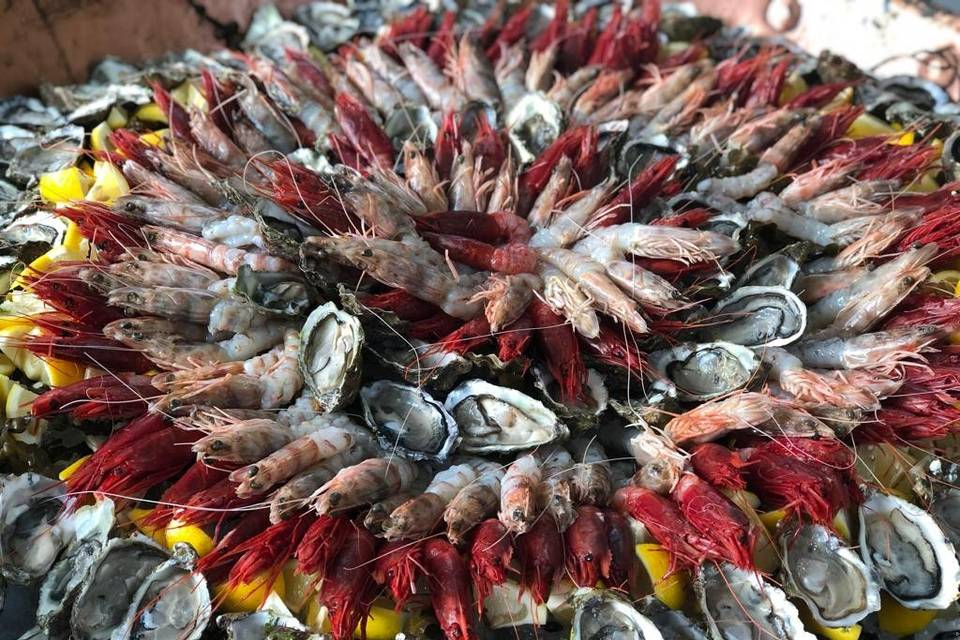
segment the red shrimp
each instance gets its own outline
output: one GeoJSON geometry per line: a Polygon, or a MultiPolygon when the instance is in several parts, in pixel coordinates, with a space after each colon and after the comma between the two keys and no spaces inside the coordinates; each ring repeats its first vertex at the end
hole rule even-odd
{"type": "Polygon", "coordinates": [[[147,400],[157,397],[161,392],[151,385],[151,377],[124,373],[120,373],[90,378],[62,387],[49,389],[34,399],[31,405],[31,413],[38,418],[67,413],[76,420],[111,418],[115,419],[134,418],[144,413],[148,408],[147,400]]]}
{"type": "Polygon", "coordinates": [[[430,348],[429,352],[454,352],[462,355],[489,341],[491,337],[491,331],[489,323],[482,315],[466,322],[459,328],[441,338],[430,348]]]}
{"type": "Polygon", "coordinates": [[[156,171],[157,167],[151,157],[151,147],[141,140],[138,134],[128,129],[122,128],[111,132],[108,136],[109,143],[116,149],[117,153],[104,152],[105,158],[119,166],[123,164],[124,159],[128,159],[151,171],[156,171]]]}
{"type": "Polygon", "coordinates": [[[393,167],[395,158],[393,146],[390,139],[359,102],[354,97],[347,93],[339,93],[335,100],[335,111],[336,117],[347,139],[367,164],[389,169],[393,167]]]}
{"type": "Polygon", "coordinates": [[[475,118],[476,128],[472,144],[474,155],[482,160],[480,165],[482,173],[499,171],[506,159],[507,151],[501,135],[491,127],[486,117],[479,115],[475,118]]]}
{"type": "Polygon", "coordinates": [[[713,212],[706,208],[694,208],[679,214],[667,217],[655,219],[649,223],[654,226],[665,226],[687,228],[697,228],[705,223],[713,217],[713,212]]]}
{"type": "Polygon", "coordinates": [[[412,542],[404,540],[395,540],[387,543],[380,551],[373,569],[373,578],[379,584],[387,586],[395,605],[396,610],[400,610],[415,591],[415,584],[418,577],[424,573],[423,556],[423,541],[412,542]]]}
{"type": "Polygon", "coordinates": [[[386,32],[378,43],[380,47],[395,57],[397,56],[396,45],[401,42],[409,42],[419,48],[423,49],[427,37],[431,32],[433,17],[429,10],[424,6],[420,6],[408,14],[396,19],[388,25],[386,32]]]}
{"type": "Polygon", "coordinates": [[[262,496],[258,495],[242,498],[238,497],[236,492],[237,484],[230,481],[228,477],[189,497],[180,508],[176,509],[172,518],[184,524],[200,526],[214,524],[218,529],[233,512],[250,506],[262,500],[262,496]]]}
{"type": "Polygon", "coordinates": [[[319,176],[301,165],[280,160],[269,160],[258,163],[269,178],[270,186],[264,193],[288,211],[304,221],[330,233],[341,233],[360,228],[356,219],[346,212],[342,200],[319,176]]]}
{"type": "Polygon", "coordinates": [[[372,576],[372,563],[376,556],[376,540],[366,529],[359,527],[351,522],[339,552],[331,561],[327,571],[327,579],[323,581],[319,596],[320,602],[326,606],[330,614],[332,637],[336,640],[345,640],[352,637],[358,625],[361,625],[361,637],[366,637],[366,622],[373,599],[376,585],[372,576]]]}
{"type": "Polygon", "coordinates": [[[587,189],[593,186],[593,181],[589,179],[597,170],[596,146],[598,132],[593,126],[578,126],[566,130],[548,147],[532,163],[519,177],[518,186],[520,201],[518,211],[525,214],[541,191],[545,188],[556,165],[565,155],[573,161],[574,171],[580,179],[581,187],[587,189]]]}
{"type": "Polygon", "coordinates": [[[614,507],[640,521],[654,538],[670,552],[672,568],[694,568],[707,560],[727,560],[724,550],[714,541],[701,535],[685,518],[677,505],[668,499],[647,488],[635,486],[621,488],[614,496],[614,507]]]}
{"type": "Polygon", "coordinates": [[[362,161],[359,152],[345,136],[331,131],[328,135],[329,146],[340,163],[357,171],[365,176],[369,174],[369,170],[362,161]]]}
{"type": "Polygon", "coordinates": [[[175,482],[162,493],[158,501],[158,505],[149,515],[144,518],[143,523],[155,527],[165,527],[171,519],[176,508],[186,502],[190,497],[199,492],[207,489],[223,480],[229,475],[229,471],[213,468],[198,460],[175,482]]]}
{"type": "Polygon", "coordinates": [[[234,94],[230,87],[222,83],[207,69],[201,69],[201,82],[202,92],[207,105],[207,110],[216,126],[226,133],[231,132],[233,119],[237,106],[228,99],[234,94]]]}
{"type": "Polygon", "coordinates": [[[594,588],[602,576],[610,574],[611,555],[608,543],[607,532],[602,512],[592,505],[582,505],[577,508],[577,516],[573,523],[565,532],[566,544],[566,571],[577,587],[594,588]]]}
{"type": "Polygon", "coordinates": [[[411,323],[407,330],[407,335],[412,338],[433,342],[442,338],[456,331],[463,325],[463,321],[453,317],[441,311],[432,316],[411,323]]]}
{"type": "Polygon", "coordinates": [[[432,317],[441,312],[437,306],[425,301],[420,300],[404,290],[396,288],[377,294],[361,294],[358,299],[363,305],[375,309],[390,311],[397,315],[401,320],[410,321],[424,320],[432,317]]]}
{"type": "Polygon", "coordinates": [[[960,410],[950,406],[945,406],[934,415],[926,415],[896,408],[884,408],[877,412],[876,421],[862,425],[853,432],[853,439],[859,443],[867,443],[886,442],[898,445],[945,438],[960,430],[960,410]]]}
{"type": "Polygon", "coordinates": [[[108,306],[104,297],[91,288],[79,278],[80,265],[70,265],[61,267],[46,273],[36,273],[31,270],[25,271],[21,277],[28,288],[45,303],[84,327],[98,331],[106,324],[124,316],[119,309],[108,306]]]}
{"type": "Polygon", "coordinates": [[[821,108],[827,104],[843,90],[853,85],[853,82],[835,82],[816,85],[799,94],[789,101],[784,107],[791,110],[811,107],[814,108],[821,108]]]}
{"type": "Polygon", "coordinates": [[[451,111],[444,116],[439,129],[434,146],[434,162],[440,177],[445,180],[450,178],[450,174],[454,159],[461,150],[462,142],[460,131],[460,121],[457,114],[451,111]]]}
{"type": "Polygon", "coordinates": [[[673,500],[679,505],[681,512],[688,522],[703,536],[716,542],[724,551],[726,557],[734,564],[745,569],[754,569],[753,552],[756,536],[745,515],[726,498],[710,485],[692,473],[683,473],[672,493],[673,500]]]}
{"type": "MultiPolygon", "coordinates": [[[[167,422],[164,416],[149,414],[144,414],[117,430],[107,439],[103,445],[86,460],[66,482],[69,491],[89,491],[101,483],[113,464],[119,457],[116,452],[122,452],[124,448],[134,443],[142,441],[167,427],[167,422]]],[[[60,391],[56,389],[50,391],[60,391]]]]}
{"type": "Polygon", "coordinates": [[[492,586],[502,584],[506,581],[508,569],[512,560],[514,550],[512,538],[504,525],[495,517],[482,522],[476,529],[469,555],[471,575],[477,599],[478,615],[482,613],[483,604],[492,591],[492,586]]]}
{"type": "Polygon", "coordinates": [[[432,247],[442,254],[447,253],[454,260],[480,270],[485,270],[508,274],[535,273],[539,256],[535,250],[523,243],[514,243],[496,247],[484,242],[460,236],[439,234],[425,232],[421,234],[432,247]]]}
{"type": "Polygon", "coordinates": [[[883,331],[901,327],[914,327],[935,325],[952,330],[960,326],[960,298],[945,298],[928,295],[921,294],[908,297],[901,306],[897,313],[888,319],[883,326],[883,331]]]}
{"type": "Polygon", "coordinates": [[[75,223],[83,236],[96,244],[100,251],[101,259],[110,260],[124,254],[129,247],[141,247],[145,245],[145,240],[140,230],[142,223],[136,219],[117,213],[106,205],[90,201],[82,201],[57,209],[57,214],[66,217],[75,223]]]}
{"type": "Polygon", "coordinates": [[[638,379],[642,379],[644,373],[650,370],[642,354],[636,346],[626,339],[619,330],[601,324],[598,338],[583,339],[582,342],[598,361],[611,366],[627,369],[630,375],[638,379]]]}
{"type": "Polygon", "coordinates": [[[266,510],[253,510],[242,516],[233,528],[219,539],[216,545],[210,552],[199,559],[195,568],[200,572],[212,583],[217,583],[227,578],[230,569],[229,562],[240,553],[236,550],[244,542],[264,531],[270,525],[269,516],[266,510]]]}
{"type": "Polygon", "coordinates": [[[349,529],[349,519],[324,514],[315,519],[304,534],[300,544],[295,553],[295,557],[298,563],[297,572],[302,574],[323,576],[334,557],[338,552],[341,544],[349,529]]]}
{"type": "Polygon", "coordinates": [[[195,141],[191,132],[189,115],[185,109],[171,97],[170,93],[157,82],[152,82],[151,84],[154,100],[161,110],[166,116],[171,131],[177,139],[181,140],[189,144],[194,144],[195,141]]]}
{"type": "Polygon", "coordinates": [[[591,222],[591,226],[610,226],[633,220],[634,216],[647,205],[658,195],[677,164],[679,156],[666,156],[644,168],[628,185],[619,191],[603,209],[601,215],[591,222]]]}
{"type": "Polygon", "coordinates": [[[861,181],[906,179],[919,173],[939,157],[939,151],[931,145],[916,144],[907,146],[893,145],[885,145],[883,155],[877,154],[873,162],[868,162],[866,167],[857,174],[856,178],[861,181]]]}
{"type": "Polygon", "coordinates": [[[115,372],[144,373],[154,368],[154,364],[139,353],[119,342],[102,336],[84,335],[31,336],[24,336],[25,346],[29,351],[42,358],[54,358],[109,370],[115,372]]]}
{"type": "Polygon", "coordinates": [[[598,19],[598,7],[591,7],[581,18],[571,24],[566,37],[561,44],[557,62],[557,67],[567,73],[571,73],[587,64],[591,53],[594,48],[597,37],[596,30],[598,19]]]}
{"type": "Polygon", "coordinates": [[[776,105],[781,94],[789,68],[793,61],[792,56],[786,56],[771,67],[765,73],[755,78],[750,88],[749,96],[745,104],[745,108],[776,105]]]}
{"type": "Polygon", "coordinates": [[[603,509],[602,514],[606,529],[607,543],[610,555],[610,560],[607,570],[603,575],[606,585],[610,588],[628,592],[633,581],[637,560],[633,535],[627,519],[617,511],[610,509],[603,509]]]}
{"type": "Polygon", "coordinates": [[[521,8],[512,15],[498,32],[495,39],[486,49],[485,53],[490,62],[494,63],[498,60],[504,49],[510,47],[522,38],[525,33],[526,24],[535,6],[531,3],[521,8]]]}
{"type": "MultiPolygon", "coordinates": [[[[304,513],[297,517],[291,518],[272,525],[238,545],[235,549],[240,556],[229,572],[228,582],[232,587],[245,583],[251,583],[255,580],[259,580],[266,585],[272,585],[282,571],[284,563],[293,556],[305,533],[317,517],[311,513],[304,513]]],[[[267,590],[264,590],[263,599],[267,597],[267,590]]]]}
{"type": "Polygon", "coordinates": [[[525,351],[533,335],[533,323],[528,310],[518,319],[498,333],[496,337],[498,345],[498,356],[502,362],[509,362],[521,356],[525,351]]]}
{"type": "Polygon", "coordinates": [[[514,243],[526,243],[532,236],[533,232],[526,220],[510,212],[498,212],[488,213],[465,211],[446,211],[430,213],[418,216],[414,220],[419,231],[465,237],[495,245],[514,243]]]}
{"type": "Polygon", "coordinates": [[[604,64],[605,60],[608,56],[616,36],[620,29],[623,21],[623,11],[621,5],[614,5],[613,11],[607,23],[598,36],[592,52],[586,64],[604,64]]]}
{"type": "Polygon", "coordinates": [[[696,445],[692,448],[690,462],[695,472],[713,486],[722,489],[737,491],[746,489],[746,480],[743,471],[745,464],[738,453],[718,444],[709,442],[696,445]]]}
{"type": "Polygon", "coordinates": [[[456,19],[456,12],[448,10],[444,14],[439,27],[436,32],[432,37],[428,48],[427,53],[431,60],[441,69],[445,67],[448,56],[453,44],[454,31],[456,19]]]}
{"type": "Polygon", "coordinates": [[[537,329],[536,334],[540,349],[547,362],[548,369],[559,385],[561,401],[572,402],[580,399],[587,377],[587,373],[581,358],[580,349],[574,330],[562,317],[552,311],[549,306],[535,297],[528,307],[532,323],[537,329]]]}
{"type": "Polygon", "coordinates": [[[450,640],[469,640],[477,638],[475,621],[472,612],[472,596],[470,588],[470,574],[467,564],[451,543],[444,539],[433,538],[425,541],[423,551],[423,561],[431,592],[431,601],[434,613],[446,638],[450,640]]]}
{"type": "Polygon", "coordinates": [[[554,16],[547,26],[530,44],[530,50],[536,52],[542,52],[555,43],[557,43],[563,39],[568,25],[569,11],[569,0],[558,0],[554,9],[554,16]]]}
{"type": "Polygon", "coordinates": [[[545,603],[564,563],[564,551],[563,540],[555,522],[550,517],[542,517],[537,519],[528,532],[516,538],[516,546],[521,566],[520,586],[522,591],[529,591],[534,601],[538,604],[545,603]]]}

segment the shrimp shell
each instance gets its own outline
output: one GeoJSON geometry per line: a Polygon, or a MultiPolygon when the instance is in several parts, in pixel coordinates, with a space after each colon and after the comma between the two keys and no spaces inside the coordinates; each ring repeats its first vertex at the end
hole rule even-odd
{"type": "Polygon", "coordinates": [[[282,448],[293,440],[294,435],[290,428],[268,419],[251,419],[210,429],[210,433],[193,444],[192,449],[198,455],[198,460],[207,461],[229,462],[247,464],[261,459],[282,448]]]}
{"type": "Polygon", "coordinates": [[[496,512],[500,503],[501,489],[501,481],[505,474],[505,467],[489,461],[475,481],[461,489],[445,508],[443,519],[447,526],[447,537],[456,544],[463,542],[467,533],[482,521],[496,512]]]}
{"type": "Polygon", "coordinates": [[[416,482],[418,475],[418,468],[415,464],[399,456],[389,458],[371,458],[339,471],[336,476],[316,491],[313,497],[313,506],[320,515],[338,511],[348,510],[359,506],[375,503],[389,496],[408,489],[416,482]]]}
{"type": "Polygon", "coordinates": [[[542,479],[541,460],[532,454],[527,454],[516,459],[506,470],[501,483],[499,520],[514,534],[522,534],[528,530],[539,514],[538,503],[538,491],[542,479]]]}
{"type": "Polygon", "coordinates": [[[361,447],[353,447],[324,460],[298,473],[288,480],[273,494],[270,504],[270,521],[274,524],[293,515],[309,503],[313,494],[322,486],[329,481],[342,469],[360,462],[367,454],[361,447]]]}
{"type": "Polygon", "coordinates": [[[212,242],[196,236],[166,228],[147,225],[142,230],[148,244],[155,250],[176,254],[217,271],[235,276],[241,266],[246,265],[256,271],[297,273],[297,266],[284,259],[261,253],[254,253],[212,242]]]}

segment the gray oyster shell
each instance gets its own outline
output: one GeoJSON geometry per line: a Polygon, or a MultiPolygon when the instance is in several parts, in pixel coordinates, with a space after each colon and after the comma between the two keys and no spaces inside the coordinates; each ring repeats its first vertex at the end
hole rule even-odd
{"type": "Polygon", "coordinates": [[[573,428],[588,428],[594,425],[598,416],[607,409],[610,397],[602,376],[595,369],[587,369],[587,377],[584,387],[585,393],[590,397],[588,401],[578,400],[571,402],[563,402],[556,395],[558,389],[554,378],[546,368],[536,365],[532,369],[533,377],[533,384],[538,390],[545,404],[573,428]]]}
{"type": "Polygon", "coordinates": [[[751,349],[737,344],[726,342],[713,342],[700,344],[681,344],[673,348],[650,354],[650,363],[660,374],[674,385],[679,399],[689,401],[706,401],[745,387],[755,379],[761,367],[761,361],[751,349]]]}
{"type": "Polygon", "coordinates": [[[758,640],[774,638],[785,640],[816,640],[816,636],[804,630],[797,608],[787,598],[783,591],[766,582],[756,573],[738,568],[728,563],[715,564],[707,563],[702,566],[694,583],[701,611],[706,619],[714,638],[725,640],[758,640]]]}
{"type": "Polygon", "coordinates": [[[715,309],[714,318],[726,322],[710,326],[700,332],[710,340],[731,342],[752,348],[787,345],[799,339],[806,328],[807,312],[806,307],[794,293],[782,287],[758,287],[751,286],[738,288],[720,302],[715,309]]]}
{"type": "Polygon", "coordinates": [[[871,488],[859,509],[860,531],[860,553],[865,564],[876,572],[885,590],[904,607],[911,609],[945,609],[956,599],[960,590],[960,566],[953,546],[933,517],[921,508],[893,495],[886,495],[871,488]]]}
{"type": "Polygon", "coordinates": [[[364,333],[359,321],[355,316],[339,309],[331,301],[317,308],[309,315],[301,331],[301,348],[299,356],[300,369],[305,383],[313,394],[321,412],[334,411],[350,403],[356,395],[361,376],[361,358],[364,333]]]}
{"type": "Polygon", "coordinates": [[[576,590],[571,597],[574,610],[570,636],[571,640],[663,640],[662,634],[650,619],[643,615],[629,602],[611,590],[582,588],[576,590]]]}
{"type": "Polygon", "coordinates": [[[470,453],[490,453],[523,450],[568,437],[569,431],[556,414],[539,401],[521,392],[509,388],[497,386],[479,379],[472,379],[462,383],[449,393],[444,404],[445,409],[454,417],[460,429],[462,439],[460,450],[470,453]]]}
{"type": "Polygon", "coordinates": [[[48,573],[41,584],[37,609],[37,623],[50,638],[68,637],[69,632],[69,619],[72,606],[81,586],[86,580],[90,570],[103,550],[115,521],[114,504],[111,499],[106,498],[89,505],[81,507],[69,516],[74,532],[73,541],[48,573]]]}
{"type": "Polygon", "coordinates": [[[72,637],[76,640],[114,640],[113,633],[124,624],[130,607],[135,600],[146,579],[170,558],[165,551],[142,538],[124,539],[115,538],[108,542],[103,552],[91,568],[88,578],[77,596],[71,615],[71,625],[72,637]]]}
{"type": "Polygon", "coordinates": [[[788,530],[780,537],[783,555],[784,591],[802,599],[817,622],[828,627],[843,627],[853,625],[880,608],[880,593],[879,586],[872,573],[856,554],[837,536],[822,525],[806,524],[795,530],[788,530]]]}
{"type": "Polygon", "coordinates": [[[15,584],[27,584],[45,575],[53,565],[61,551],[70,543],[73,533],[68,522],[60,518],[67,500],[62,483],[31,472],[18,475],[7,475],[0,477],[0,568],[4,577],[15,584]]]}
{"type": "Polygon", "coordinates": [[[654,623],[665,640],[708,640],[708,636],[703,628],[688,617],[683,611],[670,609],[654,596],[647,596],[637,603],[638,610],[654,623]]]}
{"type": "Polygon", "coordinates": [[[427,459],[439,462],[445,461],[459,440],[459,431],[455,420],[444,408],[443,404],[419,388],[390,381],[380,380],[362,388],[359,393],[366,422],[377,435],[381,446],[385,451],[398,452],[408,458],[419,460],[427,459]]]}
{"type": "Polygon", "coordinates": [[[520,99],[507,115],[506,120],[509,138],[518,155],[521,165],[531,162],[558,138],[564,125],[563,113],[558,105],[540,92],[527,94],[520,99]]]}

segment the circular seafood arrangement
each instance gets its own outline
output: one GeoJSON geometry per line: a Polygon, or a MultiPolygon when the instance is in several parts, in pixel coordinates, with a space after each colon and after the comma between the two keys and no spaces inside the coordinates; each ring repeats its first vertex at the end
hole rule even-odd
{"type": "Polygon", "coordinates": [[[40,97],[0,101],[0,243],[4,297],[0,309],[0,395],[3,401],[0,562],[6,599],[18,598],[23,638],[94,640],[230,638],[481,638],[540,637],[722,640],[957,636],[960,532],[960,297],[960,108],[915,78],[876,79],[828,52],[818,57],[649,0],[637,4],[558,1],[433,10],[421,5],[304,4],[290,21],[263,7],[236,51],[184,52],[138,67],[110,58],[95,68],[87,85],[40,87],[40,97]]]}

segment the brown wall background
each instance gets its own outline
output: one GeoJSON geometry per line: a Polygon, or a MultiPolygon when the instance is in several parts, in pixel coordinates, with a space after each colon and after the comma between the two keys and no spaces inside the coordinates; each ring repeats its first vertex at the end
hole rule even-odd
{"type": "MultiPolygon", "coordinates": [[[[254,9],[266,0],[0,0],[0,96],[33,91],[40,82],[64,83],[83,82],[92,63],[109,54],[135,62],[188,47],[206,51],[223,45],[245,28],[254,9]]],[[[932,78],[960,98],[960,79],[957,75],[960,57],[960,0],[692,0],[701,11],[767,34],[783,34],[814,52],[829,47],[865,68],[875,68],[880,74],[907,73],[932,78]]],[[[285,15],[304,0],[275,0],[285,15]]]]}

